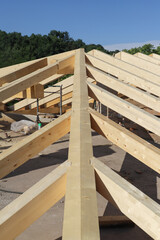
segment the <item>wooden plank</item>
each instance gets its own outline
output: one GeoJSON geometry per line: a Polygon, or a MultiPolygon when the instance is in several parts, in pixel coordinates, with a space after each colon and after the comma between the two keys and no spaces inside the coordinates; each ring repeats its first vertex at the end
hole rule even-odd
{"type": "Polygon", "coordinates": [[[122,60],[109,55],[100,51],[96,50],[92,50],[90,54],[90,51],[89,54],[93,55],[93,56],[110,64],[111,64],[116,67],[120,68],[129,72],[141,78],[143,78],[154,83],[160,84],[160,76],[155,74],[155,73],[150,72],[141,68],[140,68],[138,64],[136,66],[122,60]]]}
{"type": "Polygon", "coordinates": [[[73,92],[72,113],[71,124],[70,139],[69,152],[69,156],[68,158],[71,163],[71,167],[69,169],[67,173],[67,184],[65,200],[64,220],[63,227],[63,239],[68,240],[72,239],[81,240],[85,239],[98,240],[99,238],[99,232],[98,221],[97,206],[94,171],[90,163],[90,158],[93,154],[91,135],[90,120],[88,110],[88,97],[86,80],[85,57],[83,49],[81,49],[76,52],[75,63],[74,85],[73,92]]]}
{"type": "Polygon", "coordinates": [[[0,234],[1,232],[0,238],[3,239],[12,240],[20,234],[35,221],[42,215],[58,201],[65,195],[66,181],[66,172],[69,166],[69,162],[65,162],[42,179],[19,197],[10,203],[10,204],[0,211],[0,234]]]}
{"type": "Polygon", "coordinates": [[[95,99],[96,99],[106,106],[119,113],[127,118],[143,127],[156,134],[160,136],[160,119],[157,117],[156,117],[132,104],[124,100],[105,90],[101,88],[94,84],[88,82],[89,90],[89,96],[95,99]]]}
{"type": "Polygon", "coordinates": [[[133,85],[145,90],[148,92],[153,94],[157,96],[160,96],[160,85],[153,83],[143,78],[138,77],[138,76],[120,68],[113,66],[113,65],[103,61],[88,54],[86,54],[88,64],[94,66],[94,67],[99,69],[114,76],[115,76],[120,79],[127,83],[133,84],[133,85]]]}
{"type": "Polygon", "coordinates": [[[122,215],[123,216],[100,216],[99,219],[99,223],[100,227],[104,227],[119,226],[117,227],[124,226],[134,226],[134,223],[128,218],[127,217],[122,215]]]}
{"type": "MultiPolygon", "coordinates": [[[[45,113],[43,114],[47,113],[56,114],[60,114],[60,107],[56,106],[52,106],[47,108],[45,107],[46,108],[41,108],[39,109],[39,113],[45,113]]],[[[37,115],[37,109],[28,109],[24,110],[19,110],[15,112],[16,111],[10,111],[7,113],[13,113],[22,114],[37,115]]],[[[62,113],[65,113],[68,109],[72,108],[69,106],[63,106],[66,104],[62,104],[62,113]]]]}
{"type": "Polygon", "coordinates": [[[160,58],[159,60],[148,55],[138,52],[139,53],[135,53],[134,55],[145,60],[153,63],[156,64],[160,65],[160,58]]]}
{"type": "MultiPolygon", "coordinates": [[[[48,78],[47,78],[39,83],[44,86],[45,86],[45,85],[55,81],[59,78],[65,75],[63,74],[54,74],[54,75],[48,78]]],[[[26,90],[22,91],[24,92],[17,93],[17,94],[12,96],[12,97],[9,98],[4,100],[3,103],[6,103],[13,100],[13,99],[20,98],[26,98],[26,90]]]]}
{"type": "Polygon", "coordinates": [[[91,117],[91,126],[93,130],[94,130],[105,137],[114,144],[121,148],[140,161],[158,173],[160,173],[160,149],[159,149],[148,142],[144,140],[128,130],[97,112],[92,109],[89,109],[91,117]]]}
{"type": "MultiPolygon", "coordinates": [[[[39,102],[39,104],[40,106],[48,102],[53,100],[58,96],[61,94],[57,93],[59,88],[56,86],[62,86],[62,94],[64,93],[64,89],[72,85],[73,85],[73,76],[72,76],[68,78],[61,81],[62,82],[56,83],[53,87],[49,87],[44,90],[44,99],[41,99],[39,102]],[[54,92],[56,93],[54,94],[50,94],[54,92]]],[[[37,105],[36,101],[33,99],[25,99],[19,102],[14,104],[13,106],[13,110],[18,110],[27,106],[30,105],[31,108],[35,108],[37,105]]]]}
{"type": "Polygon", "coordinates": [[[13,81],[19,78],[24,77],[24,76],[34,72],[35,71],[44,67],[47,66],[47,58],[45,58],[43,59],[38,61],[22,68],[18,70],[14,71],[13,72],[1,77],[0,78],[0,85],[1,87],[4,83],[8,83],[13,81]]]}
{"type": "Polygon", "coordinates": [[[96,81],[101,83],[110,88],[129,97],[129,98],[133,99],[138,102],[156,111],[160,112],[160,99],[152,95],[134,87],[122,81],[103,72],[99,70],[88,65],[87,64],[88,75],[95,79],[96,81]]]}
{"type": "Polygon", "coordinates": [[[156,59],[160,60],[160,55],[158,54],[153,53],[151,54],[150,55],[150,56],[156,59]]]}
{"type": "MultiPolygon", "coordinates": [[[[27,75],[27,76],[20,78],[3,87],[0,88],[0,101],[2,101],[14,95],[19,92],[24,90],[29,87],[34,85],[51,76],[55,74],[55,73],[59,73],[64,68],[66,68],[66,64],[69,64],[71,60],[72,62],[73,61],[74,55],[70,56],[69,58],[72,60],[64,59],[60,61],[59,62],[45,67],[32,73],[27,75]],[[59,67],[60,66],[62,67],[59,67]]],[[[74,67],[68,65],[69,69],[74,67]]],[[[70,72],[71,74],[73,73],[71,72],[70,72]]]]}
{"type": "Polygon", "coordinates": [[[91,162],[95,170],[114,199],[123,214],[127,216],[129,218],[143,230],[151,237],[154,239],[159,239],[160,233],[160,208],[159,204],[154,201],[138,189],[132,185],[100,161],[98,159],[92,158],[91,162]]]}
{"type": "Polygon", "coordinates": [[[19,142],[15,144],[11,147],[0,154],[0,178],[4,177],[5,176],[33,157],[48,146],[56,141],[66,134],[70,131],[70,117],[71,113],[67,111],[67,113],[61,116],[52,122],[48,124],[39,130],[28,136],[26,138],[19,142]]]}
{"type": "Polygon", "coordinates": [[[123,52],[120,52],[116,54],[115,53],[115,57],[129,63],[134,65],[151,72],[155,74],[160,75],[160,67],[155,64],[140,58],[134,55],[132,55],[128,53],[121,51],[123,52]]]}

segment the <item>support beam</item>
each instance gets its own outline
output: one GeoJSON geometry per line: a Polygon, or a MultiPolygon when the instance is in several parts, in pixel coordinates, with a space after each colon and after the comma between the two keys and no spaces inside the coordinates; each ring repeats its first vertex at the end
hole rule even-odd
{"type": "Polygon", "coordinates": [[[67,111],[67,113],[59,117],[59,118],[52,122],[48,124],[39,130],[28,136],[23,140],[15,144],[1,154],[0,155],[0,178],[4,177],[5,176],[33,157],[41,151],[59,139],[70,131],[70,117],[71,113],[67,111]]]}
{"type": "Polygon", "coordinates": [[[160,239],[160,208],[159,204],[154,201],[138,189],[125,180],[104,164],[97,159],[93,158],[92,157],[91,161],[94,168],[97,173],[102,180],[107,189],[108,190],[122,212],[125,215],[129,218],[142,229],[151,237],[154,239],[160,239]]]}
{"type": "Polygon", "coordinates": [[[99,223],[100,227],[104,227],[119,226],[117,227],[124,226],[134,226],[134,223],[128,218],[127,217],[122,215],[123,216],[100,216],[99,219],[99,223]]]}
{"type": "Polygon", "coordinates": [[[88,65],[87,64],[88,75],[95,79],[97,82],[101,83],[106,86],[134,100],[150,108],[156,110],[154,111],[160,112],[160,100],[159,98],[154,96],[126,83],[120,80],[101,71],[88,65]]]}
{"type": "Polygon", "coordinates": [[[160,136],[160,119],[154,116],[132,104],[124,100],[105,90],[101,88],[94,84],[88,82],[89,90],[89,96],[99,101],[106,106],[117,112],[136,123],[150,131],[160,136]]]}
{"type": "Polygon", "coordinates": [[[151,72],[155,74],[160,75],[160,68],[159,66],[155,64],[145,60],[137,57],[138,56],[132,55],[131,54],[121,51],[123,52],[120,52],[116,54],[115,53],[115,57],[129,63],[139,67],[143,69],[151,72]]]}
{"type": "Polygon", "coordinates": [[[160,60],[160,55],[158,54],[153,53],[151,54],[150,55],[150,56],[156,59],[160,60]]]}
{"type": "Polygon", "coordinates": [[[88,111],[88,97],[86,80],[85,57],[83,49],[77,50],[75,58],[75,71],[74,78],[73,97],[72,108],[71,129],[70,133],[69,160],[71,162],[71,166],[68,170],[67,175],[67,184],[65,202],[64,218],[63,229],[63,240],[69,240],[73,239],[80,240],[96,240],[100,239],[99,232],[98,222],[97,205],[96,194],[95,181],[94,170],[90,163],[90,159],[93,155],[92,143],[91,138],[91,133],[90,120],[88,111]]]}
{"type": "Polygon", "coordinates": [[[30,74],[29,74],[26,76],[18,79],[13,82],[10,83],[5,86],[0,88],[0,100],[1,102],[6,99],[12,96],[21,91],[25,90],[25,89],[30,87],[53,75],[56,73],[65,73],[62,71],[68,67],[70,71],[72,68],[71,75],[73,72],[73,65],[71,65],[71,61],[72,63],[74,59],[74,55],[71,55],[71,56],[58,62],[51,65],[45,67],[30,74]]]}
{"type": "Polygon", "coordinates": [[[17,79],[25,76],[29,74],[34,72],[35,71],[44,67],[47,66],[47,58],[45,58],[43,59],[38,61],[22,68],[18,70],[14,71],[13,72],[1,77],[0,78],[0,85],[1,87],[4,83],[8,83],[13,81],[17,79]]]}
{"type": "MultiPolygon", "coordinates": [[[[62,86],[62,92],[67,91],[68,88],[72,86],[73,86],[73,76],[70,77],[66,79],[61,81],[62,82],[56,83],[53,87],[49,87],[44,90],[44,98],[39,101],[39,104],[40,106],[49,102],[55,99],[60,96],[60,93],[57,93],[59,88],[57,86],[63,85],[62,86]],[[55,94],[52,94],[53,93],[55,94]]],[[[25,107],[29,105],[31,109],[36,108],[37,104],[35,100],[33,99],[25,99],[21,101],[15,104],[14,103],[13,110],[15,110],[15,111],[25,107]]]]}
{"type": "Polygon", "coordinates": [[[35,221],[42,215],[58,201],[65,195],[66,181],[66,172],[69,166],[69,162],[65,162],[29,189],[19,197],[13,201],[3,209],[0,212],[0,239],[12,240],[20,234],[35,221]]]}
{"type": "MultiPolygon", "coordinates": [[[[44,86],[46,86],[44,85],[51,83],[49,82],[53,82],[59,78],[65,75],[63,74],[54,74],[54,75],[48,78],[47,78],[39,83],[44,86]]],[[[3,103],[7,103],[7,102],[11,101],[16,98],[26,98],[26,90],[28,89],[24,90],[23,92],[20,92],[15,95],[13,95],[13,96],[9,98],[4,100],[3,103]]]]}
{"type": "MultiPolygon", "coordinates": [[[[141,138],[131,132],[118,124],[107,118],[101,114],[92,109],[89,109],[89,110],[91,117],[91,126],[93,130],[94,130],[105,137],[114,144],[130,154],[131,155],[139,160],[146,165],[151,168],[155,171],[160,174],[160,149],[159,149],[141,138]]],[[[105,191],[98,190],[100,193],[105,191]]],[[[101,189],[101,186],[100,188],[97,189],[101,189]]],[[[103,196],[106,198],[108,197],[103,196]]]]}
{"type": "Polygon", "coordinates": [[[150,72],[139,67],[139,65],[136,65],[136,66],[122,60],[114,57],[112,56],[97,50],[92,50],[92,51],[88,53],[92,55],[95,57],[108,63],[113,65],[114,66],[129,72],[141,78],[143,78],[154,83],[160,84],[160,76],[155,74],[155,73],[150,72]]]}
{"type": "Polygon", "coordinates": [[[145,90],[148,92],[160,97],[160,85],[147,80],[136,75],[136,73],[134,74],[131,73],[118,67],[113,66],[113,65],[99,59],[88,54],[86,54],[87,59],[87,63],[90,65],[114,76],[122,80],[127,83],[132,84],[137,87],[145,90]]]}
{"type": "Polygon", "coordinates": [[[159,60],[148,55],[138,52],[139,53],[135,53],[134,55],[145,60],[153,63],[156,64],[160,65],[160,58],[159,60]]]}

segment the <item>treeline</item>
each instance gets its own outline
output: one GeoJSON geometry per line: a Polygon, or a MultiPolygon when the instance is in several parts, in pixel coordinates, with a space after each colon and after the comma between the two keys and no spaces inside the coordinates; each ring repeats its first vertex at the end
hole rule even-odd
{"type": "Polygon", "coordinates": [[[123,51],[127,52],[131,54],[136,54],[134,53],[140,52],[147,55],[154,53],[159,54],[160,56],[160,47],[159,45],[156,49],[152,44],[146,44],[142,46],[143,47],[132,48],[129,50],[124,49],[123,51]]]}
{"type": "MultiPolygon", "coordinates": [[[[93,49],[97,49],[108,54],[113,55],[120,50],[113,51],[109,51],[105,49],[102,45],[98,44],[85,44],[81,39],[75,40],[69,36],[69,32],[64,32],[53,30],[47,35],[35,34],[30,35],[32,36],[26,36],[28,35],[23,36],[19,33],[15,32],[9,33],[0,30],[0,67],[4,67],[15,64],[36,59],[68,51],[80,48],[84,48],[86,52],[87,52],[93,49]]],[[[129,53],[134,54],[138,52],[143,52],[141,53],[148,54],[155,53],[160,54],[160,45],[155,49],[153,45],[149,44],[137,48],[133,48],[129,50],[123,50],[129,53]]]]}
{"type": "Polygon", "coordinates": [[[86,52],[87,52],[93,49],[97,49],[106,53],[110,54],[114,53],[106,50],[100,45],[91,44],[87,45],[80,39],[74,40],[70,37],[68,32],[64,32],[52,30],[48,35],[34,34],[30,36],[22,36],[21,33],[14,32],[10,33],[6,33],[5,31],[0,31],[0,67],[3,67],[11,65],[44,57],[80,48],[84,48],[86,52]]]}

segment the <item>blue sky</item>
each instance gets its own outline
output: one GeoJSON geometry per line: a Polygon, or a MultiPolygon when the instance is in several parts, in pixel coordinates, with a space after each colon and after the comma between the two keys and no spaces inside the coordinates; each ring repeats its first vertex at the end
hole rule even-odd
{"type": "Polygon", "coordinates": [[[48,34],[51,30],[68,31],[71,37],[75,39],[82,39],[86,44],[94,43],[109,47],[115,45],[120,48],[121,44],[130,44],[132,45],[138,43],[139,46],[142,43],[154,41],[155,45],[160,43],[160,19],[159,15],[160,9],[160,0],[98,0],[85,0],[60,0],[62,1],[54,0],[1,0],[0,9],[0,30],[8,32],[14,32],[12,31],[20,32],[24,35],[30,35],[33,33],[48,34]]]}

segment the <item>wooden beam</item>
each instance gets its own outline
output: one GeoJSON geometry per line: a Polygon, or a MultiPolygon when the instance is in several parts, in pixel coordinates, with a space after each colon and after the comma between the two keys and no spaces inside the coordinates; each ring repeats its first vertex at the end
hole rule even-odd
{"type": "Polygon", "coordinates": [[[120,52],[116,54],[115,53],[115,57],[129,63],[139,67],[143,69],[151,72],[155,74],[160,75],[160,67],[155,64],[140,58],[134,55],[132,55],[128,53],[121,51],[123,52],[120,52]]]}
{"type": "Polygon", "coordinates": [[[143,78],[138,77],[138,76],[127,71],[117,67],[113,66],[113,65],[103,61],[88,54],[86,54],[88,64],[93,66],[96,68],[98,68],[103,71],[117,77],[127,83],[132,84],[153,94],[157,96],[160,96],[160,85],[153,83],[143,78]]]}
{"type": "Polygon", "coordinates": [[[130,219],[125,216],[121,215],[123,216],[100,216],[99,219],[99,223],[100,227],[104,227],[119,226],[117,227],[122,226],[126,226],[126,225],[130,226],[134,226],[134,224],[130,219]]]}
{"type": "Polygon", "coordinates": [[[155,74],[155,73],[150,72],[145,70],[141,68],[140,68],[138,64],[136,66],[122,60],[109,55],[100,51],[96,50],[92,50],[92,51],[88,53],[92,55],[95,57],[108,63],[113,65],[114,66],[124,70],[141,78],[143,78],[154,83],[159,84],[160,84],[160,76],[155,74]]]}
{"type": "MultiPolygon", "coordinates": [[[[55,81],[59,78],[65,75],[63,74],[54,74],[54,75],[48,78],[47,78],[39,83],[40,84],[44,86],[47,84],[51,83],[49,82],[53,82],[55,81]]],[[[9,98],[4,100],[3,103],[7,103],[7,102],[11,101],[16,98],[26,98],[26,91],[27,89],[23,91],[16,94],[9,98]]]]}
{"type": "Polygon", "coordinates": [[[151,54],[150,55],[150,56],[156,59],[160,60],[160,55],[158,54],[153,53],[151,54]]]}
{"type": "Polygon", "coordinates": [[[67,176],[67,184],[65,200],[64,220],[63,227],[63,240],[69,240],[73,239],[80,240],[88,239],[93,240],[97,240],[100,238],[99,233],[98,220],[96,195],[95,180],[94,172],[93,168],[90,163],[90,159],[93,154],[91,135],[90,120],[88,110],[88,97],[86,80],[85,57],[83,49],[77,50],[75,58],[75,68],[74,79],[73,96],[72,109],[71,128],[70,135],[69,156],[68,158],[71,163],[71,167],[68,169],[67,176]]]}
{"type": "Polygon", "coordinates": [[[103,72],[99,70],[88,65],[87,64],[88,75],[95,79],[97,82],[101,83],[110,88],[129,97],[129,98],[133,99],[138,102],[156,111],[160,112],[160,99],[152,95],[134,87],[122,81],[103,72]]]}
{"type": "Polygon", "coordinates": [[[123,214],[127,216],[129,218],[142,229],[151,237],[154,239],[159,239],[160,233],[160,208],[159,204],[154,201],[138,189],[125,180],[104,164],[97,159],[93,158],[92,158],[91,162],[95,170],[114,199],[123,214]]]}
{"type": "MultiPolygon", "coordinates": [[[[18,79],[13,82],[12,82],[5,86],[0,88],[0,100],[1,102],[6,99],[12,96],[21,91],[25,90],[25,89],[34,85],[51,76],[55,74],[56,73],[60,73],[61,69],[63,72],[63,68],[67,68],[66,67],[68,63],[69,65],[71,60],[73,63],[74,55],[73,55],[68,58],[70,59],[64,59],[58,62],[51,65],[45,67],[30,74],[29,74],[26,76],[18,79]]],[[[68,65],[69,69],[73,68],[73,66],[68,65]]],[[[72,73],[71,71],[70,73],[72,73]]]]}
{"type": "MultiPolygon", "coordinates": [[[[39,102],[39,106],[40,106],[46,103],[51,101],[60,96],[60,95],[61,94],[57,93],[59,88],[56,86],[62,86],[62,94],[64,93],[64,89],[65,89],[73,85],[73,76],[72,76],[68,78],[61,81],[62,82],[56,83],[53,87],[49,87],[44,90],[44,99],[41,99],[39,102]],[[54,93],[54,94],[51,93],[55,92],[54,93]]],[[[19,102],[14,104],[13,109],[15,111],[27,106],[30,105],[29,107],[32,109],[37,107],[37,102],[33,99],[25,99],[19,102]]]]}
{"type": "Polygon", "coordinates": [[[91,126],[93,130],[94,130],[105,137],[114,144],[121,148],[140,161],[158,173],[160,173],[160,149],[159,149],[148,142],[144,140],[128,130],[118,124],[107,118],[103,115],[92,109],[89,109],[89,110],[91,117],[91,126]]]}
{"type": "Polygon", "coordinates": [[[59,117],[59,118],[48,124],[39,130],[28,136],[26,138],[19,142],[15,144],[11,147],[2,153],[0,155],[0,178],[4,177],[5,176],[33,157],[48,146],[56,141],[66,134],[70,131],[70,117],[71,113],[67,111],[67,113],[59,117]]]}
{"type": "Polygon", "coordinates": [[[134,55],[145,60],[153,63],[156,64],[160,65],[160,58],[159,60],[148,55],[138,52],[139,53],[135,53],[134,55]]]}
{"type": "Polygon", "coordinates": [[[49,209],[50,208],[65,195],[66,181],[66,172],[69,166],[69,162],[65,162],[42,179],[19,197],[13,201],[3,209],[0,212],[0,227],[1,239],[13,240],[15,238],[20,234],[49,209]]]}
{"type": "Polygon", "coordinates": [[[95,99],[96,99],[106,106],[119,113],[127,118],[143,127],[156,134],[160,136],[160,119],[157,117],[156,117],[132,104],[124,100],[105,90],[94,84],[88,82],[89,90],[89,96],[95,99]]]}
{"type": "Polygon", "coordinates": [[[1,87],[4,83],[8,83],[13,81],[19,78],[24,77],[24,76],[34,72],[35,71],[44,67],[47,66],[47,58],[45,58],[43,59],[38,61],[22,68],[18,70],[14,71],[13,72],[1,77],[0,78],[0,85],[1,87]]]}
{"type": "MultiPolygon", "coordinates": [[[[60,114],[60,107],[56,106],[53,106],[46,108],[47,107],[43,108],[39,108],[39,113],[43,113],[46,114],[44,113],[48,114],[46,113],[56,114],[60,114]]],[[[37,115],[37,109],[27,109],[25,110],[19,110],[15,112],[16,111],[10,111],[7,113],[13,113],[22,114],[31,115],[29,114],[33,115],[37,115]]],[[[65,106],[62,104],[63,105],[62,108],[62,113],[64,113],[72,107],[68,106],[65,106]]]]}

